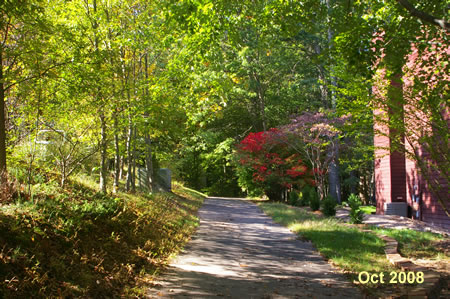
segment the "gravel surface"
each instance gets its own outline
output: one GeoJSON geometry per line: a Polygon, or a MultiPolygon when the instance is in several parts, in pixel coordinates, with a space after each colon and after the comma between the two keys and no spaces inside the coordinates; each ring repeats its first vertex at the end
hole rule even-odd
{"type": "Polygon", "coordinates": [[[200,224],[197,232],[184,250],[170,265],[153,288],[149,290],[148,298],[215,298],[220,297],[233,298],[362,298],[360,291],[323,259],[310,243],[298,240],[295,235],[286,228],[274,223],[254,204],[248,201],[237,199],[208,198],[199,212],[200,224]]]}

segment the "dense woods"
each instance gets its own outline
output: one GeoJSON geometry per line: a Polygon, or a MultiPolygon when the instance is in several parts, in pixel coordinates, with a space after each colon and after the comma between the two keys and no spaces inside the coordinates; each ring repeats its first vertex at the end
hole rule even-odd
{"type": "MultiPolygon", "coordinates": [[[[81,171],[97,177],[100,191],[106,192],[109,185],[115,192],[124,177],[126,190],[135,190],[137,169],[142,168],[148,173],[146,185],[151,189],[155,187],[154,169],[160,165],[170,165],[176,175],[190,185],[213,194],[236,195],[240,193],[232,157],[233,148],[249,133],[289,124],[292,118],[303,113],[332,109],[329,118],[352,114],[353,122],[333,143],[352,144],[352,150],[333,158],[327,171],[331,192],[339,201],[342,193],[355,192],[358,187],[368,200],[371,195],[373,117],[372,112],[379,102],[372,92],[372,86],[378,87],[375,74],[382,64],[387,71],[386,77],[400,75],[414,40],[418,49],[434,45],[429,55],[443,55],[435,65],[437,86],[428,89],[415,84],[413,93],[441,98],[429,104],[429,113],[438,112],[444,103],[447,40],[445,20],[447,12],[445,5],[438,1],[424,3],[369,1],[331,1],[230,1],[84,1],[7,1],[2,4],[1,35],[1,109],[4,113],[0,122],[0,166],[11,171],[26,164],[30,185],[35,167],[46,167],[59,173],[61,187],[71,175],[81,171]],[[436,24],[429,24],[429,16],[435,16],[436,24]]],[[[437,127],[447,130],[437,117],[437,127]]]]}
{"type": "MultiPolygon", "coordinates": [[[[276,200],[288,200],[289,192],[313,189],[321,199],[331,197],[340,203],[352,193],[359,194],[367,204],[374,199],[374,133],[385,134],[373,122],[385,123],[396,132],[391,145],[411,145],[397,148],[418,163],[424,175],[438,172],[449,183],[448,114],[449,51],[448,31],[449,1],[382,0],[354,1],[324,0],[287,1],[281,0],[251,1],[208,0],[156,1],[103,0],[3,0],[0,5],[0,137],[1,203],[26,202],[38,205],[49,179],[56,184],[53,188],[73,188],[72,178],[82,178],[97,182],[93,189],[107,195],[122,192],[157,191],[162,189],[158,169],[171,168],[175,179],[209,195],[234,196],[266,196],[276,200]],[[421,143],[433,159],[425,161],[414,147],[421,143]],[[374,111],[395,111],[390,118],[374,111]]],[[[440,198],[443,207],[448,199],[440,198]]]]}

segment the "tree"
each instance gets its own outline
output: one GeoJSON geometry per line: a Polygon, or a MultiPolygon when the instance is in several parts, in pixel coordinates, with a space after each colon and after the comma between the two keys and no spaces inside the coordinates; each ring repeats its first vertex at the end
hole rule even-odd
{"type": "Polygon", "coordinates": [[[6,125],[7,119],[5,113],[7,112],[6,99],[9,92],[20,83],[32,80],[39,76],[45,75],[54,66],[47,66],[34,73],[26,72],[26,69],[33,69],[33,64],[32,53],[37,53],[42,46],[43,33],[48,29],[44,17],[43,10],[38,1],[28,1],[10,0],[2,2],[0,9],[1,13],[0,22],[0,32],[1,36],[0,53],[0,172],[5,172],[7,169],[7,130],[6,125]],[[22,55],[22,53],[31,53],[28,55],[22,55]]]}
{"type": "MultiPolygon", "coordinates": [[[[449,25],[439,16],[446,12],[448,3],[441,1],[418,2],[413,5],[408,1],[398,1],[386,3],[374,0],[363,3],[355,3],[352,14],[341,19],[338,25],[340,32],[336,38],[337,50],[347,70],[336,72],[339,88],[344,95],[340,99],[340,105],[349,107],[348,102],[354,102],[353,108],[346,109],[346,113],[351,112],[354,117],[367,119],[367,111],[375,109],[374,122],[383,125],[374,127],[376,135],[387,135],[380,128],[386,127],[390,129],[391,152],[405,156],[417,164],[428,183],[435,186],[430,189],[441,189],[440,185],[448,185],[448,172],[438,166],[447,167],[446,162],[442,161],[442,146],[447,146],[442,141],[448,138],[448,124],[443,120],[442,113],[449,106],[444,100],[448,91],[441,85],[447,80],[444,75],[448,66],[428,57],[431,52],[439,59],[446,53],[440,46],[432,46],[434,38],[443,38],[440,42],[447,44],[445,32],[449,25]],[[427,177],[431,178],[433,172],[444,179],[444,183],[431,182],[427,177]],[[360,84],[357,88],[353,79],[348,77],[348,71],[358,75],[360,84]],[[416,56],[420,52],[429,61],[422,61],[416,56]],[[386,119],[380,111],[389,111],[390,117],[386,119]],[[422,26],[423,21],[439,26],[422,26]],[[436,69],[436,74],[425,70],[432,67],[436,69]],[[423,148],[418,150],[417,144],[424,144],[423,148]],[[424,127],[424,121],[426,128],[433,128],[432,132],[424,127]],[[371,86],[375,87],[372,95],[371,86]],[[427,155],[434,156],[430,160],[427,155]],[[419,101],[417,95],[422,95],[419,101]],[[421,119],[421,125],[416,123],[421,119]],[[434,82],[429,81],[432,77],[434,82]]],[[[445,202],[439,198],[442,208],[448,212],[445,202]]]]}
{"type": "Polygon", "coordinates": [[[290,124],[281,128],[289,138],[284,139],[287,144],[307,159],[308,163],[311,167],[311,173],[313,176],[321,199],[325,198],[329,192],[327,187],[326,180],[330,168],[330,164],[338,153],[340,133],[339,126],[342,126],[347,117],[331,118],[324,113],[314,113],[306,112],[292,120],[290,124]]]}
{"type": "Polygon", "coordinates": [[[294,151],[284,140],[287,137],[277,129],[272,129],[264,132],[251,133],[245,138],[241,142],[237,148],[238,170],[240,177],[241,186],[246,189],[252,191],[256,189],[262,190],[271,200],[280,201],[285,191],[294,187],[298,190],[307,184],[314,184],[314,182],[308,174],[308,168],[302,160],[302,156],[294,151]]]}
{"type": "Polygon", "coordinates": [[[420,19],[421,20],[434,25],[441,27],[447,31],[447,32],[450,31],[450,23],[445,21],[444,19],[441,19],[429,14],[424,11],[419,10],[414,7],[409,1],[405,0],[397,0],[397,2],[405,8],[411,15],[420,19]]]}

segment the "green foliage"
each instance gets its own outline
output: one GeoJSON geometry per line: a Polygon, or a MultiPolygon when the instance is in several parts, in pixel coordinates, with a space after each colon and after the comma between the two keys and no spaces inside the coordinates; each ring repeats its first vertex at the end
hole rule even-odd
{"type": "Polygon", "coordinates": [[[51,297],[57,294],[67,297],[132,297],[135,292],[145,292],[144,283],[160,270],[170,256],[177,252],[185,243],[198,224],[196,213],[204,197],[197,193],[175,185],[174,193],[160,193],[152,196],[138,193],[133,195],[121,193],[114,196],[102,194],[87,186],[69,181],[66,189],[61,189],[57,181],[34,185],[34,202],[29,201],[12,204],[0,204],[0,297],[10,298],[51,297]],[[17,279],[9,280],[12,276],[17,279]]]}
{"type": "Polygon", "coordinates": [[[321,203],[322,209],[323,214],[328,217],[333,216],[336,214],[336,205],[337,205],[336,201],[332,196],[328,195],[325,199],[323,199],[321,203]]]}
{"type": "Polygon", "coordinates": [[[354,224],[361,224],[364,218],[364,212],[359,208],[362,204],[361,200],[360,200],[359,196],[355,195],[356,194],[351,194],[347,200],[350,207],[351,208],[350,213],[350,222],[354,224]]]}
{"type": "Polygon", "coordinates": [[[308,195],[309,189],[310,188],[312,187],[305,186],[299,194],[299,198],[298,205],[301,206],[309,206],[309,199],[308,195]]]}
{"type": "Polygon", "coordinates": [[[290,205],[295,206],[299,206],[300,204],[300,197],[298,191],[294,190],[293,189],[290,193],[289,191],[289,197],[288,201],[290,205]]]}
{"type": "Polygon", "coordinates": [[[308,196],[307,196],[310,208],[313,211],[319,210],[320,206],[320,200],[319,196],[317,192],[314,188],[310,188],[308,191],[308,196]]]}
{"type": "Polygon", "coordinates": [[[376,207],[374,206],[360,206],[360,210],[362,210],[365,214],[372,215],[370,214],[375,214],[376,210],[376,207]]]}

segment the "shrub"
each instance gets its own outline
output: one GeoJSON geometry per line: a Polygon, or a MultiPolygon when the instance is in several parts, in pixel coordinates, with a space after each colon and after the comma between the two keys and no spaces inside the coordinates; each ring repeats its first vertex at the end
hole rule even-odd
{"type": "Polygon", "coordinates": [[[314,184],[313,173],[302,159],[301,155],[293,149],[287,146],[285,142],[288,137],[285,133],[275,128],[263,132],[251,133],[243,139],[237,147],[234,160],[237,167],[238,183],[243,190],[254,190],[263,191],[272,201],[281,201],[283,192],[294,187],[298,188],[306,184],[314,184]]]}
{"type": "Polygon", "coordinates": [[[12,201],[15,190],[16,189],[14,183],[8,181],[8,177],[6,173],[2,172],[0,172],[0,204],[4,204],[8,203],[12,201]]]}
{"type": "Polygon", "coordinates": [[[360,207],[362,203],[359,197],[360,196],[354,195],[356,194],[351,194],[348,199],[348,203],[351,209],[350,214],[350,222],[354,224],[358,224],[362,223],[363,219],[364,212],[360,209],[360,207]]]}
{"type": "Polygon", "coordinates": [[[315,189],[311,188],[308,193],[308,195],[309,205],[313,212],[314,211],[319,210],[320,206],[320,200],[318,195],[315,189]]]}
{"type": "Polygon", "coordinates": [[[299,200],[297,201],[297,205],[300,206],[309,206],[309,191],[310,187],[306,186],[305,186],[299,194],[299,200]]]}
{"type": "Polygon", "coordinates": [[[289,200],[288,200],[290,205],[294,206],[298,206],[300,201],[299,193],[295,190],[293,190],[293,191],[289,193],[289,200]]]}
{"type": "Polygon", "coordinates": [[[337,205],[336,201],[332,196],[328,195],[322,202],[322,211],[324,215],[328,217],[333,216],[336,214],[336,205],[337,205]]]}

